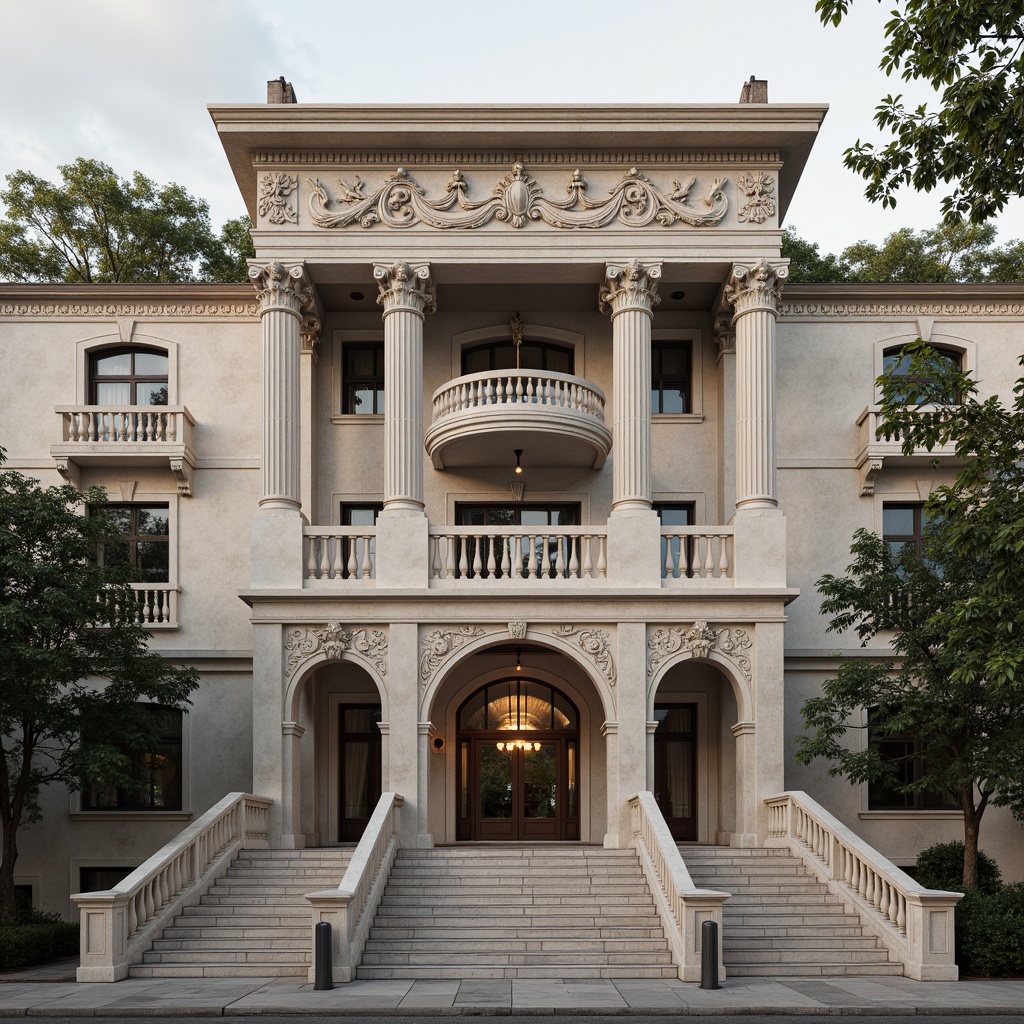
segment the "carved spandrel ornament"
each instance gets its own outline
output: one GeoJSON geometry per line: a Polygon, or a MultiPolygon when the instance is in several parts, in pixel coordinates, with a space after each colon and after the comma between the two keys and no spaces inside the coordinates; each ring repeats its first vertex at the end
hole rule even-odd
{"type": "Polygon", "coordinates": [[[270,224],[279,225],[287,223],[297,224],[298,220],[296,204],[288,197],[298,188],[298,180],[297,176],[281,172],[267,172],[260,176],[257,210],[260,217],[264,217],[270,224]]]}
{"type": "Polygon", "coordinates": [[[614,314],[626,309],[640,309],[648,312],[661,301],[658,292],[658,283],[661,277],[661,264],[643,264],[635,259],[624,265],[610,264],[606,266],[606,282],[601,288],[599,294],[599,307],[601,312],[614,314]]]}
{"type": "Polygon", "coordinates": [[[781,306],[781,296],[782,288],[788,276],[788,266],[784,264],[774,264],[764,258],[749,266],[735,264],[724,292],[725,300],[734,307],[734,319],[746,313],[758,310],[767,310],[778,316],[781,306]]]}
{"type": "Polygon", "coordinates": [[[287,675],[291,676],[305,662],[322,654],[328,660],[339,660],[346,651],[354,652],[371,664],[381,677],[387,677],[388,636],[386,629],[373,629],[365,627],[344,627],[340,622],[330,622],[321,628],[310,627],[289,631],[284,646],[287,653],[287,675]]]}
{"type": "Polygon", "coordinates": [[[437,668],[453,653],[465,645],[468,641],[485,635],[487,631],[480,626],[463,626],[452,630],[434,630],[424,637],[421,642],[422,651],[419,668],[422,685],[426,687],[437,668]]]}
{"type": "Polygon", "coordinates": [[[493,188],[490,198],[476,203],[468,200],[469,186],[461,170],[456,170],[446,186],[446,195],[432,200],[401,166],[371,193],[357,175],[351,185],[341,178],[335,198],[318,178],[308,178],[308,205],[312,222],[320,228],[344,228],[355,224],[367,229],[379,224],[396,229],[421,225],[437,229],[475,229],[495,221],[520,229],[535,220],[560,229],[598,229],[617,221],[635,229],[655,223],[667,228],[679,222],[700,228],[720,224],[730,205],[724,191],[729,179],[715,177],[709,182],[705,196],[692,206],[688,200],[698,180],[691,176],[684,184],[674,180],[669,191],[659,189],[636,167],[632,167],[602,200],[591,200],[586,196],[587,183],[579,169],[573,171],[562,200],[548,198],[522,164],[517,162],[493,188]]]}
{"type": "Polygon", "coordinates": [[[378,283],[379,291],[377,302],[387,312],[399,309],[412,310],[419,313],[433,313],[436,308],[435,294],[432,288],[429,264],[410,265],[402,260],[392,264],[375,264],[374,269],[374,277],[378,283]]]}
{"type": "Polygon", "coordinates": [[[761,224],[776,214],[776,202],[773,196],[775,181],[772,176],[762,171],[741,174],[737,181],[737,188],[747,200],[738,212],[738,222],[761,224]]]}
{"type": "Polygon", "coordinates": [[[302,264],[287,266],[277,261],[273,261],[263,266],[249,266],[249,277],[257,293],[260,314],[276,309],[283,309],[298,315],[313,310],[313,293],[312,288],[302,264]]]}
{"type": "Polygon", "coordinates": [[[736,334],[731,315],[721,314],[716,317],[714,328],[714,336],[719,356],[735,353],[736,334]]]}
{"type": "Polygon", "coordinates": [[[301,351],[311,353],[316,360],[318,344],[321,336],[322,324],[319,318],[315,316],[304,316],[300,324],[300,337],[301,351]]]}
{"type": "Polygon", "coordinates": [[[743,629],[724,627],[719,629],[711,628],[706,620],[696,620],[692,626],[660,627],[653,632],[648,641],[648,647],[651,652],[648,658],[648,679],[649,683],[663,663],[676,654],[690,652],[694,658],[706,658],[713,652],[723,655],[733,663],[748,682],[753,678],[749,653],[752,644],[748,633],[743,629]]]}
{"type": "Polygon", "coordinates": [[[592,659],[611,686],[615,686],[617,679],[617,673],[610,647],[611,643],[610,635],[607,631],[596,628],[585,628],[569,625],[551,628],[551,635],[565,640],[574,639],[581,651],[592,659]]]}

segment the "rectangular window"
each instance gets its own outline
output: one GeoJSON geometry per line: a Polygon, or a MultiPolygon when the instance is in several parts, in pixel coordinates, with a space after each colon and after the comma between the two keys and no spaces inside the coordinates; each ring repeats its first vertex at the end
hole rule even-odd
{"type": "Polygon", "coordinates": [[[651,414],[691,413],[692,350],[691,341],[654,340],[652,344],[651,414]]]}
{"type": "Polygon", "coordinates": [[[882,735],[872,721],[874,714],[873,710],[868,717],[868,728],[869,742],[876,743],[882,758],[893,763],[896,773],[896,781],[891,784],[877,782],[869,783],[868,804],[870,810],[959,810],[959,805],[950,793],[943,791],[926,791],[904,792],[902,788],[919,780],[923,774],[927,753],[926,744],[918,737],[908,734],[882,735]]]}
{"type": "MultiPolygon", "coordinates": [[[[687,537],[670,537],[661,538],[661,555],[662,577],[693,577],[694,539],[687,537]]],[[[695,505],[691,502],[678,502],[676,503],[655,503],[654,508],[663,527],[681,527],[695,525],[695,505]]]]}
{"type": "Polygon", "coordinates": [[[924,516],[922,503],[887,503],[883,505],[882,520],[882,532],[883,538],[893,552],[897,553],[907,545],[911,545],[921,551],[924,537],[924,516]]]}
{"type": "Polygon", "coordinates": [[[87,783],[82,787],[81,804],[83,810],[92,811],[104,810],[135,811],[182,810],[182,711],[153,704],[145,704],[146,713],[152,716],[158,739],[145,750],[133,750],[126,744],[119,744],[120,750],[131,759],[136,786],[124,789],[110,785],[87,783]]]}
{"type": "Polygon", "coordinates": [[[135,870],[133,867],[102,867],[80,867],[79,872],[79,892],[90,892],[105,891],[115,887],[125,878],[135,870]]]}
{"type": "Polygon", "coordinates": [[[96,511],[109,522],[109,532],[97,553],[97,560],[104,565],[131,565],[140,571],[143,583],[165,583],[169,581],[169,506],[165,504],[109,504],[96,511]]]}
{"type": "Polygon", "coordinates": [[[384,342],[354,342],[343,345],[343,413],[358,415],[375,415],[384,413],[385,389],[384,360],[384,342]]]}

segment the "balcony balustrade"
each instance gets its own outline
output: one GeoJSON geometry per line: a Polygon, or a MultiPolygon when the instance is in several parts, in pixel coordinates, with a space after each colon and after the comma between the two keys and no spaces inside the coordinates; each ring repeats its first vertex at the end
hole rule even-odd
{"type": "MultiPolygon", "coordinates": [[[[178,596],[181,587],[170,583],[131,583],[131,587],[134,592],[134,601],[133,616],[135,622],[149,629],[176,629],[178,625],[178,596]]],[[[112,593],[101,599],[108,603],[100,606],[109,608],[109,603],[115,599],[112,593]]],[[[105,618],[110,618],[101,611],[97,623],[102,625],[105,618]]]]}
{"type": "Polygon", "coordinates": [[[876,477],[885,463],[897,460],[904,465],[932,465],[934,460],[941,460],[947,466],[959,465],[951,461],[955,456],[955,446],[951,443],[931,450],[919,449],[911,456],[904,456],[901,437],[897,436],[888,439],[878,436],[877,432],[881,419],[881,408],[877,404],[865,408],[856,421],[860,432],[856,463],[860,474],[860,492],[862,496],[873,495],[876,477]]]}
{"type": "Polygon", "coordinates": [[[731,586],[733,574],[733,529],[729,527],[661,527],[663,582],[667,585],[686,585],[696,580],[731,586]]]}
{"type": "Polygon", "coordinates": [[[70,482],[79,485],[78,472],[81,466],[166,465],[175,475],[179,492],[188,497],[192,492],[192,474],[196,461],[193,445],[194,418],[185,406],[98,406],[77,405],[55,407],[61,419],[61,443],[51,446],[50,450],[60,472],[70,482]]]}
{"type": "Polygon", "coordinates": [[[375,529],[364,527],[310,527],[303,527],[304,561],[304,575],[305,585],[310,586],[316,581],[369,581],[375,579],[375,529]]]}
{"type": "Polygon", "coordinates": [[[470,374],[454,379],[433,393],[432,422],[425,436],[425,447],[436,469],[493,464],[495,451],[518,448],[528,451],[529,465],[602,467],[611,448],[612,438],[604,418],[605,395],[595,384],[572,375],[523,369],[470,374]]]}

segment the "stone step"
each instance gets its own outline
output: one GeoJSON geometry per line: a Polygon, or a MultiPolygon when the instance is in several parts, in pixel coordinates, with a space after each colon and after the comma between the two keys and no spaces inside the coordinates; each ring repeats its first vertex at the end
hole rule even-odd
{"type": "Polygon", "coordinates": [[[310,950],[285,950],[251,949],[230,950],[221,948],[207,953],[200,951],[179,950],[147,951],[143,956],[143,964],[204,964],[208,962],[223,964],[243,964],[249,966],[262,965],[266,968],[279,965],[308,966],[310,962],[310,950]]]}
{"type": "Polygon", "coordinates": [[[418,904],[413,906],[381,904],[377,912],[379,918],[401,918],[449,921],[463,920],[468,922],[485,920],[512,925],[538,919],[553,920],[570,918],[581,922],[588,920],[600,922],[612,919],[626,918],[630,920],[658,920],[653,908],[644,904],[611,905],[595,908],[591,906],[588,913],[581,913],[582,908],[577,904],[567,903],[533,903],[517,906],[497,907],[493,904],[459,906],[457,915],[452,906],[441,901],[436,903],[418,904]]]}
{"type": "Polygon", "coordinates": [[[667,950],[659,953],[627,952],[620,953],[608,952],[585,953],[512,951],[491,953],[477,952],[468,957],[465,952],[447,952],[443,950],[434,950],[421,953],[401,951],[383,952],[365,952],[361,964],[367,966],[459,966],[467,963],[473,966],[535,966],[548,967],[553,961],[566,966],[587,966],[608,967],[628,965],[637,967],[671,965],[671,957],[667,950]]]}
{"type": "Polygon", "coordinates": [[[311,941],[310,923],[308,918],[303,925],[239,925],[235,926],[222,924],[195,926],[190,922],[184,924],[180,918],[163,931],[164,938],[174,940],[229,939],[239,941],[277,938],[284,939],[297,939],[307,944],[311,941]]]}
{"type": "Polygon", "coordinates": [[[837,977],[867,977],[890,976],[899,977],[903,975],[902,964],[894,963],[847,964],[831,963],[799,964],[792,963],[782,964],[759,963],[754,965],[732,964],[726,966],[729,978],[735,979],[743,977],[781,977],[785,978],[806,977],[828,978],[837,977]]]}
{"type": "Polygon", "coordinates": [[[491,965],[462,964],[457,966],[377,966],[361,965],[357,970],[357,978],[368,980],[399,979],[403,980],[454,979],[559,979],[580,980],[601,978],[608,979],[644,979],[677,978],[675,965],[571,965],[558,962],[550,962],[545,965],[511,965],[502,967],[491,965]]]}
{"type": "Polygon", "coordinates": [[[564,936],[543,939],[530,936],[525,938],[484,939],[471,937],[442,939],[438,938],[403,939],[399,944],[389,939],[368,939],[366,946],[366,953],[383,954],[400,948],[402,955],[458,957],[472,959],[484,955],[496,955],[551,952],[583,955],[593,953],[656,955],[661,958],[667,954],[664,938],[651,939],[625,938],[592,939],[564,936]]]}
{"type": "Polygon", "coordinates": [[[296,977],[305,979],[308,975],[308,965],[288,965],[284,964],[260,965],[232,963],[176,964],[164,964],[137,964],[130,967],[129,976],[135,978],[251,978],[272,980],[283,977],[296,977]]]}
{"type": "Polygon", "coordinates": [[[290,936],[269,935],[250,937],[235,935],[212,937],[167,937],[167,930],[164,937],[154,941],[152,952],[177,951],[191,952],[218,951],[250,952],[278,950],[304,951],[307,961],[311,942],[311,933],[308,927],[306,936],[290,936]]]}
{"type": "MultiPolygon", "coordinates": [[[[500,939],[558,939],[570,934],[569,925],[559,927],[534,924],[526,926],[502,927],[480,927],[478,923],[467,922],[464,927],[451,927],[449,921],[432,927],[420,926],[374,926],[370,933],[370,939],[423,939],[435,941],[442,941],[447,939],[472,938],[479,940],[500,939]]],[[[648,927],[622,927],[614,928],[594,926],[571,928],[571,935],[585,939],[623,939],[664,938],[660,923],[656,920],[648,927]]]]}

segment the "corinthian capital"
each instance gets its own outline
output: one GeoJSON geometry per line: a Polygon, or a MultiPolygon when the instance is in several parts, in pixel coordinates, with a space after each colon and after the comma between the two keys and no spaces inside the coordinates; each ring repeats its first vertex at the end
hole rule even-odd
{"type": "Polygon", "coordinates": [[[773,264],[764,258],[751,266],[735,264],[725,289],[725,300],[734,306],[734,318],[755,310],[765,310],[777,316],[779,312],[782,288],[788,275],[788,268],[786,264],[773,264]]]}
{"type": "Polygon", "coordinates": [[[635,259],[624,265],[606,264],[606,282],[602,287],[599,294],[599,307],[601,311],[613,315],[628,309],[640,310],[649,313],[660,300],[657,290],[661,274],[661,264],[642,264],[635,259]]]}
{"type": "Polygon", "coordinates": [[[289,311],[297,315],[312,309],[313,301],[312,288],[302,264],[287,266],[279,262],[275,261],[263,266],[250,266],[248,274],[257,292],[260,315],[272,309],[289,311]]]}
{"type": "Polygon", "coordinates": [[[379,287],[378,304],[383,306],[385,314],[397,310],[408,310],[421,314],[434,312],[436,308],[435,296],[431,286],[431,280],[429,264],[421,264],[411,265],[402,261],[391,264],[374,264],[374,275],[379,287]]]}

